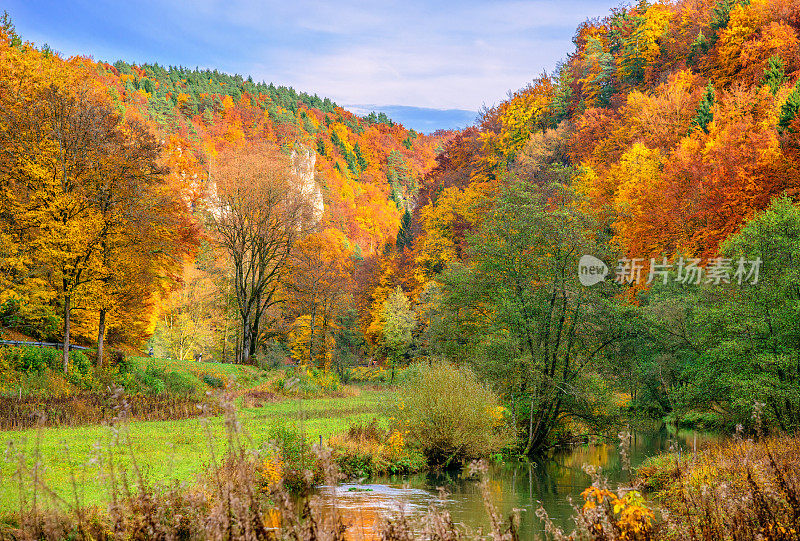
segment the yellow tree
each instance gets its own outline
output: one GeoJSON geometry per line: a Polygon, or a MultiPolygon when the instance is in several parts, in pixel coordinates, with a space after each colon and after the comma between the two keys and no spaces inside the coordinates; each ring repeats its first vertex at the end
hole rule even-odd
{"type": "Polygon", "coordinates": [[[350,291],[352,284],[353,264],[349,241],[339,230],[327,229],[319,233],[312,233],[297,243],[289,261],[286,285],[289,294],[289,307],[304,323],[303,328],[308,327],[307,354],[302,355],[313,364],[317,358],[318,352],[322,359],[328,359],[331,353],[327,345],[328,336],[333,326],[342,298],[350,291]]]}
{"type": "Polygon", "coordinates": [[[27,248],[34,261],[34,273],[45,277],[56,292],[61,303],[63,319],[63,367],[67,371],[72,313],[75,301],[88,291],[90,284],[107,276],[109,272],[102,259],[102,245],[109,232],[109,227],[98,204],[99,195],[96,189],[108,175],[109,161],[117,150],[120,137],[118,130],[119,116],[85,84],[73,90],[59,87],[53,84],[30,95],[24,107],[4,111],[2,140],[14,142],[7,148],[4,174],[13,177],[24,189],[19,200],[18,224],[28,240],[27,248]]]}

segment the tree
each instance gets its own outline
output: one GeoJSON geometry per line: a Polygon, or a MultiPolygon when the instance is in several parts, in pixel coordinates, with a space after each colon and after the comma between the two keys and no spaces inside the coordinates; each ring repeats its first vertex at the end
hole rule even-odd
{"type": "Polygon", "coordinates": [[[774,200],[770,207],[745,224],[741,231],[723,243],[721,251],[730,269],[730,282],[707,288],[701,301],[702,310],[698,317],[701,324],[701,355],[693,365],[689,379],[692,383],[686,391],[687,406],[712,407],[738,422],[748,423],[756,400],[764,403],[763,420],[785,432],[800,428],[800,330],[797,325],[800,309],[800,207],[788,198],[782,197],[774,200]],[[753,274],[754,261],[758,262],[758,275],[753,274]],[[742,259],[744,274],[737,277],[742,259]]]}
{"type": "Polygon", "coordinates": [[[25,241],[30,273],[42,277],[53,287],[61,304],[63,320],[63,368],[68,370],[72,312],[77,308],[88,309],[87,299],[96,297],[99,283],[114,276],[114,270],[106,256],[108,248],[119,239],[128,223],[136,213],[135,201],[141,201],[148,179],[159,175],[155,162],[158,146],[154,139],[137,125],[125,124],[117,112],[97,93],[80,81],[76,88],[55,85],[30,90],[25,107],[3,109],[2,138],[5,157],[2,174],[17,186],[15,197],[17,231],[25,241]]]}
{"type": "Polygon", "coordinates": [[[396,241],[396,248],[401,251],[406,248],[411,248],[413,241],[413,227],[411,214],[407,208],[402,217],[401,222],[396,241]]]}
{"type": "Polygon", "coordinates": [[[257,348],[260,330],[267,310],[282,301],[276,294],[296,239],[302,235],[310,217],[310,207],[301,195],[285,158],[264,145],[232,149],[220,154],[214,168],[214,179],[216,186],[216,208],[211,209],[211,226],[220,247],[226,251],[233,264],[233,288],[236,295],[242,330],[240,362],[249,363],[257,348]]]}
{"type": "Polygon", "coordinates": [[[395,368],[406,353],[412,342],[412,332],[417,324],[414,313],[411,309],[409,301],[401,287],[397,286],[388,297],[384,303],[381,315],[381,335],[380,342],[381,346],[386,353],[392,368],[392,382],[394,378],[395,368]]]}
{"type": "Polygon", "coordinates": [[[537,186],[527,182],[511,180],[498,199],[479,230],[470,237],[468,265],[454,267],[442,275],[442,330],[434,333],[446,341],[442,348],[453,360],[469,359],[501,389],[510,406],[512,417],[523,438],[523,451],[531,454],[554,444],[553,434],[566,418],[574,416],[592,422],[592,412],[602,406],[591,403],[590,394],[584,391],[589,382],[584,373],[599,353],[620,337],[608,302],[614,284],[602,283],[588,288],[578,283],[578,260],[585,253],[610,260],[604,246],[597,242],[592,220],[575,209],[571,193],[562,186],[537,186]]]}
{"type": "Polygon", "coordinates": [[[313,233],[297,242],[289,260],[286,281],[286,287],[290,295],[287,303],[297,317],[309,316],[308,349],[306,359],[313,364],[319,352],[326,363],[332,352],[327,350],[326,341],[340,309],[340,300],[350,291],[353,269],[353,263],[350,257],[348,240],[339,231],[328,229],[320,233],[313,233]],[[317,330],[318,320],[320,324],[319,334],[317,330]]]}
{"type": "Polygon", "coordinates": [[[788,77],[786,76],[784,62],[779,56],[776,55],[769,58],[767,67],[764,71],[762,83],[763,84],[769,87],[773,95],[777,94],[781,87],[788,81],[788,77]]]}
{"type": "Polygon", "coordinates": [[[715,90],[710,81],[698,106],[696,114],[693,120],[693,124],[701,128],[704,132],[708,133],[708,124],[713,120],[714,115],[715,90]]]}
{"type": "Polygon", "coordinates": [[[358,313],[354,308],[349,308],[342,311],[338,316],[337,325],[337,329],[335,337],[335,349],[333,357],[333,365],[342,380],[346,377],[347,369],[356,363],[360,352],[364,345],[364,338],[359,328],[358,313]]]}
{"type": "Polygon", "coordinates": [[[788,96],[785,103],[781,107],[778,124],[778,129],[780,132],[795,131],[791,126],[800,108],[800,80],[799,80],[792,91],[788,96]]]}

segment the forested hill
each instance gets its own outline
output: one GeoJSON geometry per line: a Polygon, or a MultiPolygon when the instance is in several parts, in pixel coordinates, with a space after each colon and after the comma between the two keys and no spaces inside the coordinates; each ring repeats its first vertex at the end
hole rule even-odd
{"type": "MultiPolygon", "coordinates": [[[[102,146],[102,139],[118,139],[119,150],[109,150],[111,143],[95,152],[123,156],[129,146],[143,143],[136,158],[147,169],[145,154],[157,162],[170,195],[189,204],[185,210],[161,200],[162,209],[178,209],[169,216],[158,218],[165,226],[159,247],[149,248],[155,256],[137,263],[118,284],[129,283],[130,291],[105,298],[114,321],[108,331],[115,341],[134,343],[151,333],[165,296],[185,279],[184,262],[191,262],[200,240],[206,237],[204,210],[215,157],[229,150],[259,146],[289,155],[293,152],[314,157],[313,176],[325,206],[319,230],[336,230],[356,258],[395,244],[403,213],[413,208],[424,173],[435,164],[435,154],[452,134],[447,132],[425,135],[409,130],[380,113],[358,117],[325,98],[210,70],[98,62],[86,57],[63,58],[47,46],[36,46],[17,34],[7,14],[0,23],[0,106],[3,112],[2,215],[3,254],[0,303],[3,322],[39,337],[55,337],[61,334],[66,289],[75,289],[73,334],[88,342],[96,333],[98,300],[113,274],[109,262],[96,262],[91,223],[98,208],[71,207],[74,212],[61,228],[49,227],[63,218],[62,204],[73,205],[77,199],[96,199],[99,195],[79,192],[90,187],[88,172],[76,163],[93,158],[88,146],[74,156],[77,177],[66,200],[51,199],[48,184],[56,173],[50,145],[56,122],[56,102],[76,115],[85,105],[96,122],[74,126],[99,131],[101,119],[120,126],[102,137],[96,132],[83,134],[102,146]],[[79,260],[102,271],[86,273],[74,264],[79,260]],[[146,134],[154,135],[158,148],[147,147],[146,134]],[[49,252],[49,263],[33,256],[49,252]],[[59,246],[43,247],[47,238],[59,246]],[[75,279],[62,280],[65,272],[75,279]]],[[[97,219],[97,235],[108,235],[111,227],[97,219]]],[[[164,195],[163,191],[150,197],[151,204],[164,195]]]]}
{"type": "Polygon", "coordinates": [[[800,105],[800,49],[798,45],[799,4],[782,0],[681,0],[638,4],[613,10],[603,19],[587,21],[576,30],[574,50],[552,75],[542,76],[484,115],[480,127],[466,131],[448,144],[430,181],[435,204],[417,209],[416,218],[421,237],[417,244],[417,258],[428,277],[459,257],[466,233],[476,228],[484,214],[475,211],[475,201],[491,201],[508,174],[544,182],[559,181],[572,186],[584,199],[584,204],[633,258],[682,253],[713,257],[722,241],[740,229],[743,223],[768,205],[772,197],[785,193],[795,197],[800,183],[796,111],[800,105]]]}
{"type": "Polygon", "coordinates": [[[207,176],[203,169],[209,158],[228,145],[244,141],[273,143],[288,152],[300,145],[317,151],[317,180],[322,185],[327,212],[325,217],[366,253],[389,241],[394,242],[402,213],[413,206],[422,173],[431,167],[437,150],[450,134],[442,132],[429,137],[404,128],[381,113],[359,118],[329,100],[270,83],[255,83],[252,79],[213,71],[145,64],[140,66],[117,62],[112,65],[101,63],[93,65],[97,77],[107,85],[112,100],[128,114],[143,116],[168,139],[168,152],[180,148],[186,175],[203,183],[207,176]]]}

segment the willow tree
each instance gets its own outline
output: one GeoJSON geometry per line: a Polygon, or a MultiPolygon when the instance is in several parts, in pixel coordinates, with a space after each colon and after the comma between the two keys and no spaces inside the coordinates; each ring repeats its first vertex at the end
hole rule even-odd
{"type": "Polygon", "coordinates": [[[295,241],[301,236],[311,217],[311,208],[302,194],[298,183],[286,158],[271,148],[264,146],[251,146],[242,148],[229,149],[218,156],[213,171],[217,201],[211,213],[211,225],[219,245],[230,257],[233,269],[233,284],[242,330],[242,339],[239,361],[247,364],[256,352],[264,318],[269,308],[281,301],[278,291],[295,241]]]}

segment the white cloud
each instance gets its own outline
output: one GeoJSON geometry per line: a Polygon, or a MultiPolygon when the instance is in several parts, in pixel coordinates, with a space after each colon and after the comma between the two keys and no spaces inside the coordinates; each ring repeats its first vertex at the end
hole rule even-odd
{"type": "Polygon", "coordinates": [[[485,2],[473,0],[434,1],[412,0],[377,2],[302,0],[196,0],[190,4],[182,0],[147,0],[134,6],[107,0],[81,0],[70,10],[70,23],[46,20],[45,0],[25,0],[17,10],[27,14],[32,32],[42,28],[40,41],[101,59],[205,66],[246,75],[330,97],[341,103],[401,104],[410,106],[477,110],[484,104],[491,105],[505,98],[507,90],[517,90],[545,70],[551,71],[572,49],[571,39],[578,24],[587,18],[605,15],[619,0],[549,0],[485,2]],[[95,24],[100,19],[114,22],[113,29],[95,24]],[[41,23],[49,23],[49,36],[41,23]]]}

